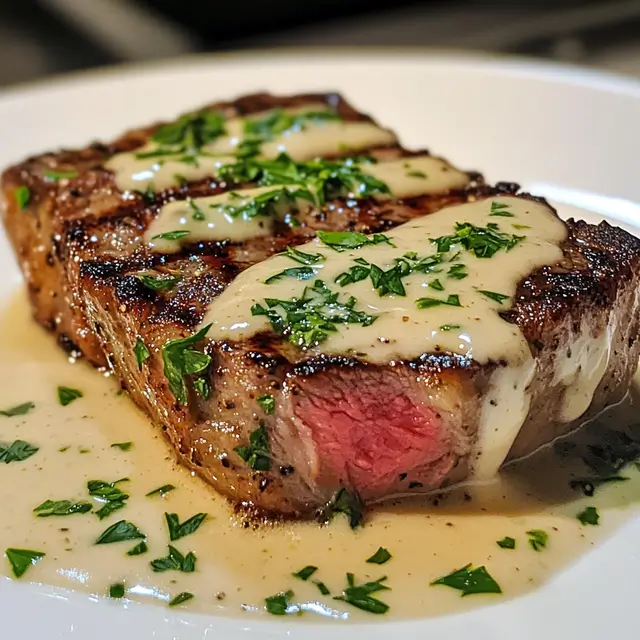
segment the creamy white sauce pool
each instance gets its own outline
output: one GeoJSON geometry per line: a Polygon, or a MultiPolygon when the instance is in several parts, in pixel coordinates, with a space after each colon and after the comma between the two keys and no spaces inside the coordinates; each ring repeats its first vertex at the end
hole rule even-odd
{"type": "MultiPolygon", "coordinates": [[[[566,485],[572,473],[585,475],[572,457],[564,461],[549,450],[505,470],[494,482],[453,492],[437,506],[405,503],[380,507],[372,513],[364,529],[352,532],[341,517],[325,528],[309,522],[244,529],[223,498],[174,463],[173,454],[159,434],[125,396],[118,396],[115,382],[81,363],[70,364],[49,335],[30,321],[26,302],[22,297],[6,310],[0,326],[0,407],[5,408],[31,400],[37,407],[25,417],[0,418],[0,443],[20,438],[41,447],[35,455],[22,463],[0,464],[0,553],[10,547],[44,551],[47,555],[20,580],[48,584],[104,596],[112,583],[124,582],[128,597],[165,606],[168,599],[186,590],[196,597],[182,606],[190,610],[236,616],[264,614],[264,597],[292,588],[294,602],[335,617],[378,622],[378,618],[321,595],[313,584],[299,581],[290,575],[309,564],[320,567],[313,578],[323,581],[335,596],[346,586],[345,572],[354,572],[358,582],[387,575],[391,590],[376,594],[391,607],[386,617],[417,617],[441,615],[510,598],[539,586],[635,513],[640,494],[640,475],[633,465],[621,475],[630,476],[629,482],[607,485],[592,498],[581,498],[566,485]],[[111,481],[124,477],[131,479],[120,487],[132,496],[125,508],[101,522],[93,513],[64,517],[36,518],[31,510],[46,499],[89,500],[85,484],[92,479],[111,481]],[[177,512],[181,521],[201,511],[210,514],[198,531],[173,543],[183,554],[193,550],[197,557],[196,573],[152,573],[148,561],[166,555],[169,542],[163,512],[177,512]],[[461,598],[459,592],[445,587],[431,587],[429,582],[469,563],[484,565],[505,593],[461,598]],[[147,534],[149,553],[132,558],[125,554],[137,541],[95,546],[94,541],[108,526],[123,518],[134,523],[147,534]],[[59,384],[80,389],[85,396],[64,408],[57,403],[56,389],[59,384]],[[541,528],[549,533],[548,548],[536,553],[528,546],[526,531],[541,528]],[[587,505],[598,507],[601,526],[582,526],[575,516],[587,505]],[[364,562],[382,545],[394,556],[382,567],[364,562]],[[165,498],[144,496],[148,492],[168,483],[178,487],[165,498]],[[507,536],[517,539],[514,551],[500,549],[495,542],[507,536]],[[132,441],[134,447],[127,452],[112,448],[110,444],[132,441]]],[[[636,423],[637,405],[629,402],[590,433],[606,434],[607,426],[636,423]]],[[[11,575],[6,558],[0,558],[0,575],[11,575]]],[[[300,620],[318,620],[309,610],[300,620]]]]}

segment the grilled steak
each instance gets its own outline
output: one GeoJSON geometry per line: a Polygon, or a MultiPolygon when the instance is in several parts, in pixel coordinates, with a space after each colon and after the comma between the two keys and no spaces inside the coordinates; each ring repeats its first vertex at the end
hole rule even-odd
{"type": "MultiPolygon", "coordinates": [[[[120,191],[105,163],[112,155],[141,148],[157,128],[132,131],[112,144],[39,156],[6,171],[3,176],[5,223],[27,281],[36,319],[56,334],[62,345],[88,358],[94,365],[111,365],[134,400],[166,434],[182,460],[223,493],[242,505],[291,516],[307,516],[338,497],[338,508],[355,511],[360,500],[369,502],[400,494],[430,490],[467,478],[473,468],[479,416],[492,376],[504,363],[481,364],[450,353],[425,353],[414,359],[373,364],[353,355],[330,355],[294,348],[283,336],[268,332],[240,342],[193,339],[209,305],[243,270],[287,248],[307,242],[319,229],[377,233],[450,205],[519,192],[516,185],[483,186],[478,175],[470,173],[467,188],[407,199],[337,198],[299,212],[295,226],[276,221],[273,233],[239,242],[197,242],[169,255],[151,251],[142,236],[166,202],[213,195],[250,185],[211,177],[149,195],[120,191]],[[193,365],[177,382],[172,367],[185,351],[207,355],[204,370],[193,365]],[[139,273],[180,279],[178,286],[158,290],[145,285],[139,273]],[[46,175],[51,170],[73,176],[56,181],[46,175]],[[28,187],[28,203],[15,189],[28,187]]],[[[569,221],[560,263],[535,270],[519,284],[512,308],[501,315],[522,332],[536,361],[535,374],[528,388],[531,402],[528,414],[509,453],[509,459],[529,453],[624,397],[638,360],[638,289],[640,273],[640,241],[616,227],[569,221]],[[556,375],[560,363],[571,359],[604,336],[611,348],[595,389],[576,418],[563,419],[561,407],[572,379],[556,375]]],[[[280,98],[258,95],[211,107],[230,115],[258,113],[268,109],[324,102],[349,122],[367,120],[335,94],[280,98]]],[[[418,155],[393,144],[359,151],[379,160],[418,155]]]]}

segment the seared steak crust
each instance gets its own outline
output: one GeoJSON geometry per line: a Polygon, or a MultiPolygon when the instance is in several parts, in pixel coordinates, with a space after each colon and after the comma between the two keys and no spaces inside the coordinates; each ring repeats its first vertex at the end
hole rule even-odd
{"type": "MultiPolygon", "coordinates": [[[[167,435],[183,461],[234,501],[269,512],[294,516],[309,515],[342,488],[359,493],[366,502],[408,492],[433,489],[465,477],[471,466],[480,410],[492,371],[505,363],[481,365],[450,354],[426,354],[413,361],[375,365],[344,357],[309,357],[270,333],[242,343],[208,343],[203,347],[212,358],[210,373],[212,396],[205,401],[190,388],[188,406],[176,402],[165,376],[161,348],[170,340],[193,334],[209,304],[241,271],[285,248],[306,242],[320,229],[378,232],[451,204],[518,191],[517,185],[484,186],[475,174],[468,190],[383,204],[371,200],[335,201],[301,216],[301,227],[276,226],[273,235],[237,244],[204,242],[168,256],[147,251],[141,237],[166,201],[215,194],[235,186],[208,180],[161,192],[152,202],[137,194],[121,194],[103,163],[115,153],[132,150],[144,144],[154,128],[131,131],[114,143],[35,157],[3,173],[5,223],[27,281],[36,319],[56,334],[62,345],[82,353],[95,365],[111,365],[134,400],[167,435]],[[263,423],[271,446],[271,470],[253,471],[234,449],[248,444],[250,434],[263,423]],[[134,274],[147,269],[181,273],[182,285],[169,291],[151,292],[134,274]],[[47,168],[78,171],[78,178],[52,183],[43,177],[47,168]],[[32,195],[25,211],[20,211],[13,192],[20,184],[28,187],[32,195]],[[275,411],[267,415],[255,399],[267,393],[274,397],[275,411]],[[152,354],[140,367],[134,346],[141,338],[152,354]]],[[[519,284],[514,307],[503,317],[521,328],[538,363],[531,389],[530,412],[511,452],[511,458],[531,452],[623,396],[639,357],[637,292],[640,284],[640,241],[616,227],[569,221],[562,263],[540,269],[519,284]],[[586,416],[565,422],[559,416],[565,385],[553,381],[557,363],[585,331],[598,336],[610,326],[613,353],[586,416]]],[[[278,98],[262,94],[215,105],[232,115],[258,112],[273,107],[323,101],[334,105],[346,119],[366,119],[335,94],[278,98]]],[[[412,155],[400,146],[369,150],[374,157],[412,155]]]]}

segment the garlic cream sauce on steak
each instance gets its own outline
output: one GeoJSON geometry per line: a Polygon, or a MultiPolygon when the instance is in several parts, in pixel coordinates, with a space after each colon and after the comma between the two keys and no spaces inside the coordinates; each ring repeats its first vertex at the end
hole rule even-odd
{"type": "Polygon", "coordinates": [[[133,152],[117,154],[104,165],[114,173],[117,186],[123,191],[161,191],[183,181],[194,181],[216,176],[221,166],[230,162],[238,155],[251,155],[258,147],[261,158],[275,158],[284,152],[295,161],[302,161],[321,156],[334,155],[379,146],[397,144],[397,137],[391,132],[367,121],[345,122],[325,104],[309,104],[302,107],[276,109],[240,118],[226,119],[222,113],[213,111],[204,116],[210,119],[207,136],[210,141],[200,145],[197,140],[192,140],[190,149],[176,143],[169,127],[169,136],[155,136],[156,140],[133,152]],[[198,154],[191,153],[198,146],[198,154]]]}
{"type": "Polygon", "coordinates": [[[240,341],[269,330],[285,334],[293,344],[307,348],[309,355],[326,354],[347,355],[375,363],[415,359],[426,353],[455,353],[482,364],[498,362],[482,412],[477,443],[476,477],[492,477],[503,463],[528,412],[527,386],[534,373],[534,360],[521,330],[498,315],[510,308],[519,281],[535,269],[558,262],[562,257],[560,245],[567,237],[566,226],[547,205],[524,198],[504,196],[453,206],[400,226],[388,233],[365,236],[361,234],[320,232],[317,239],[290,252],[275,256],[244,271],[211,304],[201,326],[209,326],[208,337],[218,341],[240,341]],[[330,328],[324,333],[301,329],[291,322],[288,312],[292,303],[300,310],[318,311],[329,319],[330,328]]]}
{"type": "MultiPolygon", "coordinates": [[[[318,195],[311,186],[291,184],[230,191],[219,195],[173,202],[163,206],[159,214],[145,233],[145,239],[154,252],[169,253],[178,251],[182,245],[202,241],[224,241],[239,242],[271,233],[274,218],[294,220],[296,212],[316,206],[318,195]],[[257,197],[270,206],[258,209],[250,205],[256,202],[257,197]]],[[[462,188],[468,183],[468,176],[439,158],[428,156],[414,156],[375,163],[354,162],[353,166],[363,175],[380,181],[388,190],[372,193],[371,197],[379,201],[441,193],[462,188]]],[[[352,192],[344,195],[354,198],[359,198],[366,185],[360,184],[352,192]]],[[[224,166],[233,169],[235,163],[231,162],[224,166]]]]}

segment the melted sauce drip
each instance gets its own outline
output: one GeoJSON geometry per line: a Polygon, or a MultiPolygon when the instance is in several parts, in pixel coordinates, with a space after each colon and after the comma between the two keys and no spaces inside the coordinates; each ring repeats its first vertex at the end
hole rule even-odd
{"type": "MultiPolygon", "coordinates": [[[[0,465],[0,550],[12,547],[40,550],[48,554],[21,579],[104,596],[112,583],[125,582],[128,598],[162,604],[182,590],[196,594],[184,607],[224,615],[264,615],[264,597],[292,588],[305,613],[300,620],[318,620],[311,612],[339,619],[380,620],[320,594],[313,583],[294,579],[291,574],[310,564],[320,568],[313,578],[323,581],[335,596],[346,586],[345,571],[354,572],[358,582],[387,575],[391,590],[376,595],[392,607],[386,617],[420,617],[442,615],[510,598],[539,586],[637,513],[640,496],[640,474],[632,465],[622,473],[630,481],[605,485],[590,499],[568,488],[569,479],[587,474],[570,444],[607,440],[612,428],[624,428],[638,417],[637,387],[628,400],[591,427],[586,428],[563,448],[565,456],[560,458],[551,448],[506,469],[491,483],[458,489],[431,502],[400,502],[377,509],[362,530],[351,531],[341,517],[324,528],[309,522],[244,528],[223,499],[177,464],[163,439],[125,396],[118,396],[114,381],[81,364],[71,365],[49,336],[27,320],[29,311],[23,296],[5,312],[0,331],[0,406],[6,408],[31,399],[37,407],[27,416],[0,419],[0,441],[27,440],[41,449],[27,461],[0,465]],[[100,522],[93,513],[64,517],[36,518],[31,510],[47,498],[87,500],[86,481],[93,479],[111,481],[124,477],[131,479],[121,487],[131,496],[125,508],[100,522]],[[210,514],[198,531],[173,543],[181,552],[194,551],[197,556],[196,573],[152,573],[148,561],[166,555],[169,541],[163,515],[165,511],[178,513],[181,521],[201,511],[210,514]],[[428,586],[431,581],[469,563],[485,566],[503,589],[503,596],[484,595],[462,598],[457,590],[428,586]],[[131,521],[148,535],[149,553],[133,558],[125,554],[137,541],[98,546],[92,544],[107,527],[122,518],[131,521]],[[83,390],[85,396],[64,408],[57,403],[56,386],[65,385],[83,390]],[[525,531],[541,528],[549,534],[548,548],[536,553],[530,548],[525,531]],[[582,526],[575,516],[586,506],[598,507],[601,526],[582,526]],[[364,561],[383,545],[394,557],[381,567],[364,561]],[[169,483],[177,487],[165,497],[144,497],[147,492],[169,483]],[[516,550],[503,550],[495,543],[507,535],[516,539],[516,550]],[[133,441],[130,452],[111,447],[112,443],[133,441]]],[[[1,561],[0,573],[10,576],[9,563],[1,561]]],[[[628,432],[640,440],[638,426],[628,432]]],[[[299,619],[295,616],[286,618],[288,624],[299,619]]]]}
{"type": "MultiPolygon", "coordinates": [[[[116,154],[105,164],[105,168],[113,172],[117,186],[122,192],[151,190],[157,192],[179,184],[184,180],[195,181],[217,176],[220,165],[231,162],[244,138],[245,123],[268,116],[268,111],[242,118],[233,118],[226,121],[225,128],[226,134],[203,146],[199,155],[194,161],[184,162],[184,152],[156,157],[139,157],[157,149],[158,145],[152,142],[130,153],[116,154]]],[[[294,161],[302,161],[325,155],[342,154],[346,151],[356,151],[370,147],[392,145],[398,141],[393,133],[368,122],[344,122],[340,120],[321,120],[308,122],[301,126],[295,126],[282,132],[274,138],[261,145],[259,157],[273,159],[285,151],[294,161]]],[[[277,110],[285,114],[294,115],[312,112],[331,113],[326,104],[309,104],[302,107],[277,110]]]]}

